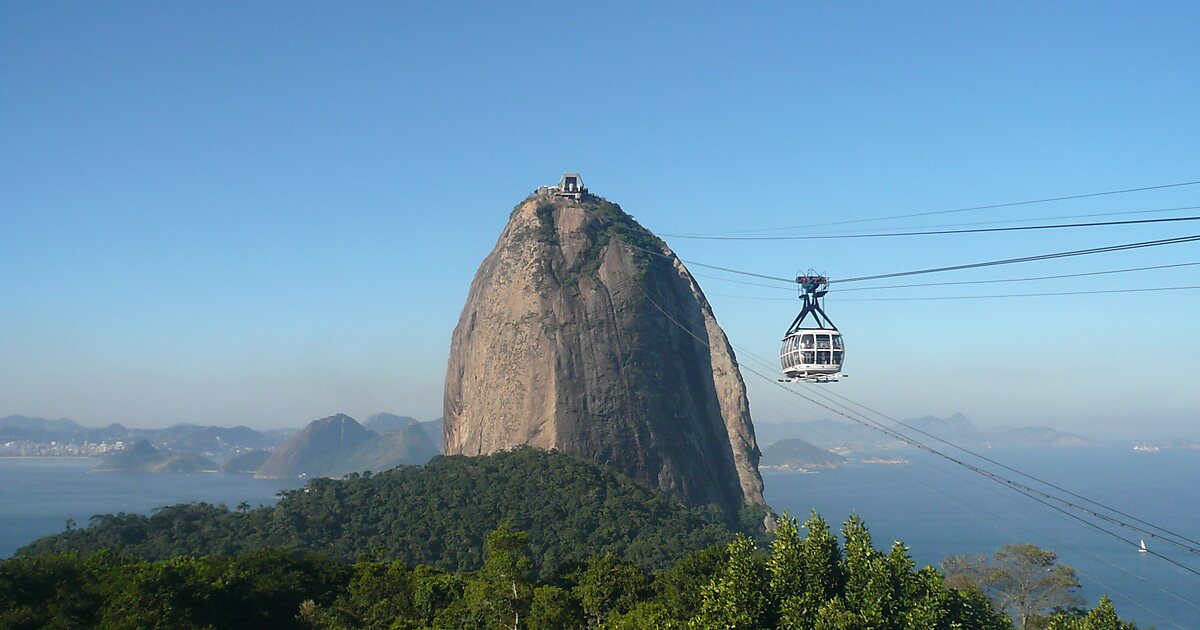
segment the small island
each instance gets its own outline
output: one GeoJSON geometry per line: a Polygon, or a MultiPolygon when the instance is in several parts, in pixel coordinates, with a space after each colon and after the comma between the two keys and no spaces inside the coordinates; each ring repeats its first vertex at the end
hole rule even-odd
{"type": "Polygon", "coordinates": [[[796,438],[786,438],[770,444],[763,452],[760,467],[764,469],[794,472],[813,472],[824,469],[833,469],[846,463],[847,459],[843,456],[816,446],[802,439],[796,438]]]}

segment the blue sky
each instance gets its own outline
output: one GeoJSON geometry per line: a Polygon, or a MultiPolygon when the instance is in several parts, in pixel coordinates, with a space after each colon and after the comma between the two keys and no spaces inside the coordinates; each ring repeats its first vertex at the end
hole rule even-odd
{"type": "MultiPolygon", "coordinates": [[[[429,419],[439,415],[448,342],[472,276],[519,199],[569,169],[659,233],[699,233],[847,220],[1200,179],[1200,49],[1195,42],[1200,10],[1194,3],[854,3],[732,5],[611,3],[598,7],[557,3],[7,3],[0,4],[0,249],[0,412],[152,426],[181,422],[289,426],[341,411],[360,417],[382,409],[429,419]]],[[[899,417],[962,411],[981,425],[1040,424],[1097,436],[1197,436],[1200,292],[921,302],[851,302],[848,298],[1082,290],[1197,284],[1198,267],[1053,282],[831,295],[827,308],[848,337],[847,379],[836,391],[899,417]]],[[[810,267],[843,277],[1200,233],[1200,225],[1184,223],[1060,232],[856,241],[710,242],[668,239],[685,258],[781,276],[810,267]]],[[[728,283],[693,268],[734,344],[770,357],[797,306],[782,292],[728,283]]],[[[865,225],[896,227],[1200,205],[1200,185],[1137,194],[865,225]]],[[[1200,245],[1188,245],[928,277],[932,281],[1017,277],[1198,261],[1200,245]]],[[[825,415],[747,376],[756,420],[807,420],[825,415]]]]}

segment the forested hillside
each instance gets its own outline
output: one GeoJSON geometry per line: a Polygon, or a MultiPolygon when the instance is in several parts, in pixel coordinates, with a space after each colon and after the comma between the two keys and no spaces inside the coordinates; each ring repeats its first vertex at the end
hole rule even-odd
{"type": "MultiPolygon", "coordinates": [[[[842,545],[825,522],[814,515],[800,530],[794,520],[783,519],[768,549],[744,536],[688,555],[666,570],[654,572],[614,555],[599,555],[584,562],[565,564],[549,576],[535,578],[528,534],[503,524],[487,536],[485,560],[479,571],[450,573],[435,568],[369,560],[348,564],[317,555],[266,549],[236,557],[180,557],[154,562],[136,561],[105,552],[86,556],[53,554],[0,561],[0,627],[211,628],[413,629],[424,628],[573,630],[583,628],[640,629],[902,629],[967,628],[975,630],[1009,629],[1013,625],[978,591],[948,589],[940,572],[930,567],[917,570],[899,541],[886,554],[875,549],[865,524],[853,517],[844,524],[842,545]]],[[[1104,598],[1095,609],[1053,612],[1038,618],[1037,627],[1052,630],[1127,630],[1135,626],[1122,622],[1104,598]]]]}
{"type": "MultiPolygon", "coordinates": [[[[200,503],[165,507],[150,515],[103,515],[92,518],[90,526],[39,539],[18,552],[23,555],[67,551],[90,553],[106,548],[140,558],[160,560],[179,555],[236,555],[265,546],[317,551],[345,561],[364,555],[381,560],[399,560],[409,565],[424,564],[450,570],[476,570],[482,565],[484,537],[501,523],[509,519],[514,527],[529,532],[529,549],[535,569],[544,576],[565,562],[612,552],[648,569],[668,566],[689,552],[731,540],[732,534],[716,509],[692,509],[597,463],[559,453],[522,449],[486,456],[438,457],[423,467],[402,467],[378,474],[352,475],[344,480],[316,479],[301,489],[286,493],[275,507],[234,510],[200,503]]],[[[761,524],[761,513],[747,517],[761,524]]]]}

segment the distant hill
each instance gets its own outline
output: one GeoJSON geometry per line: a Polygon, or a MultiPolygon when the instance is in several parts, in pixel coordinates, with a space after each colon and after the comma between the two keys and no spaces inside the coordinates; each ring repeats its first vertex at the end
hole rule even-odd
{"type": "Polygon", "coordinates": [[[443,418],[437,418],[437,419],[420,423],[425,430],[427,434],[440,453],[445,453],[445,447],[443,429],[443,418]]]}
{"type": "Polygon", "coordinates": [[[1001,445],[1022,446],[1048,446],[1053,447],[1094,446],[1097,442],[1076,434],[1063,432],[1045,427],[1002,427],[981,432],[984,439],[990,443],[1001,445]]]}
{"type": "Polygon", "coordinates": [[[0,418],[0,429],[34,430],[68,432],[77,432],[84,429],[79,424],[72,420],[62,419],[51,420],[37,417],[29,417],[17,415],[0,418]]]}
{"type": "Polygon", "coordinates": [[[277,447],[281,442],[268,434],[257,431],[244,426],[226,427],[179,424],[162,429],[152,430],[151,436],[154,441],[168,445],[173,450],[192,452],[203,452],[219,453],[230,449],[233,444],[238,448],[267,449],[277,447]]]}
{"type": "Polygon", "coordinates": [[[375,434],[366,430],[354,419],[344,414],[338,414],[312,422],[275,451],[255,475],[268,478],[293,477],[303,474],[313,476],[321,475],[329,463],[333,463],[338,455],[346,452],[375,434]]]}
{"type": "Polygon", "coordinates": [[[393,416],[376,422],[376,426],[393,426],[404,424],[401,430],[380,434],[365,428],[352,418],[343,413],[312,422],[275,451],[256,472],[256,476],[266,478],[280,478],[300,476],[340,476],[353,472],[384,470],[407,464],[423,464],[439,453],[418,422],[404,423],[403,417],[393,416]]]}
{"type": "Polygon", "coordinates": [[[218,470],[218,466],[211,461],[198,455],[187,453],[168,453],[156,449],[145,440],[141,440],[123,450],[106,456],[94,470],[108,472],[141,472],[152,473],[189,472],[208,472],[218,470]]]}
{"type": "Polygon", "coordinates": [[[414,425],[419,424],[416,419],[406,416],[401,416],[389,413],[377,413],[368,417],[362,424],[364,428],[377,433],[384,433],[401,430],[407,427],[414,425]]]}
{"type": "Polygon", "coordinates": [[[269,459],[272,453],[265,450],[249,450],[236,455],[222,465],[220,471],[226,473],[245,473],[253,474],[269,459]]]}
{"type": "MultiPolygon", "coordinates": [[[[482,566],[484,537],[506,519],[529,536],[529,551],[535,567],[543,576],[574,560],[614,553],[650,569],[667,567],[689,552],[732,539],[716,507],[690,508],[599,463],[560,453],[524,448],[492,455],[439,457],[422,467],[401,467],[383,473],[310,481],[304,489],[286,492],[277,505],[238,512],[202,503],[163,507],[150,516],[131,514],[95,516],[91,526],[39,539],[17,553],[25,556],[57,551],[93,552],[103,548],[148,559],[162,559],[177,555],[240,554],[270,546],[314,550],[351,562],[365,552],[378,559],[400,560],[411,566],[422,563],[452,570],[474,570],[482,566]]],[[[336,418],[319,426],[322,431],[349,424],[349,417],[336,418]]]]}
{"type": "Polygon", "coordinates": [[[791,470],[807,470],[821,468],[832,468],[847,462],[847,458],[821,448],[801,439],[795,438],[787,438],[773,443],[763,450],[760,466],[764,468],[777,468],[791,470]]]}
{"type": "Polygon", "coordinates": [[[424,429],[418,424],[413,424],[399,430],[373,436],[357,445],[338,458],[336,463],[329,463],[323,475],[337,477],[356,472],[388,470],[400,465],[421,465],[440,455],[440,451],[429,438],[424,429]]]}
{"type": "MultiPolygon", "coordinates": [[[[960,413],[956,413],[950,417],[942,418],[930,415],[903,421],[905,425],[939,437],[943,439],[954,441],[978,441],[981,436],[980,431],[965,417],[960,413]]],[[[896,427],[900,430],[906,429],[897,423],[896,427]]]]}

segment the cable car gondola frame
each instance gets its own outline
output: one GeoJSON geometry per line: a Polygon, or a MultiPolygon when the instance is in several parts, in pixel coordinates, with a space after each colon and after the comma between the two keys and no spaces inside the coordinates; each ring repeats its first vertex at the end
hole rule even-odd
{"type": "Polygon", "coordinates": [[[811,272],[796,277],[802,309],[788,329],[781,343],[780,360],[785,382],[801,382],[820,383],[837,382],[838,378],[846,376],[841,371],[845,352],[844,341],[840,332],[823,309],[821,301],[828,292],[828,277],[811,272]],[[816,326],[806,326],[805,321],[811,316],[816,326]]]}

